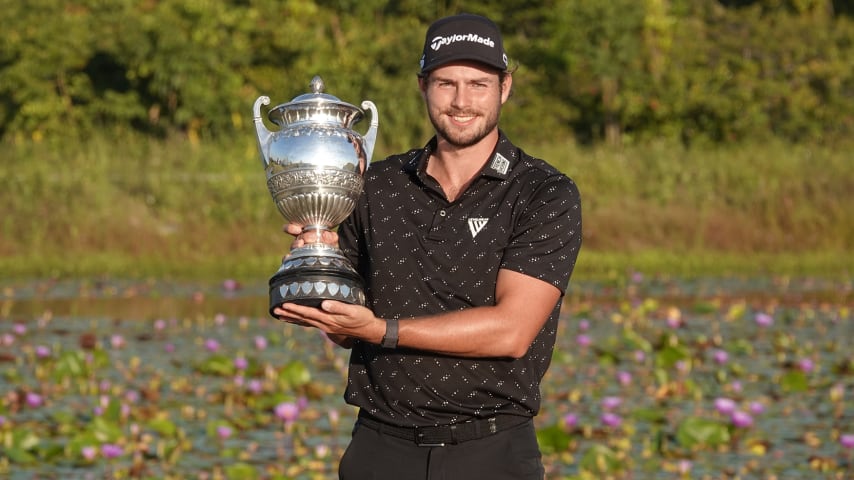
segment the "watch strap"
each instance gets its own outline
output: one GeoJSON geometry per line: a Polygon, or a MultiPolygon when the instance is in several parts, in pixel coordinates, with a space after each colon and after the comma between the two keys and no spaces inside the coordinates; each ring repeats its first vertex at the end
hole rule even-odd
{"type": "Polygon", "coordinates": [[[397,348],[399,337],[398,333],[399,331],[399,322],[397,318],[386,319],[386,330],[381,342],[381,347],[392,349],[397,348]]]}

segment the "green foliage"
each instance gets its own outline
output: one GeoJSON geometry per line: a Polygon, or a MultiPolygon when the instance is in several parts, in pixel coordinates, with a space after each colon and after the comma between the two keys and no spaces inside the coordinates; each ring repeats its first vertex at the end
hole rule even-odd
{"type": "Polygon", "coordinates": [[[329,92],[354,104],[366,98],[377,102],[381,117],[380,150],[402,150],[424,142],[430,134],[414,79],[426,27],[433,19],[462,10],[491,16],[501,25],[511,58],[518,67],[514,97],[505,109],[502,126],[516,138],[537,141],[572,138],[579,142],[625,144],[663,136],[687,143],[721,142],[774,136],[791,140],[830,141],[850,136],[854,127],[854,54],[854,23],[847,3],[820,0],[667,2],[661,0],[592,2],[582,0],[401,2],[388,0],[231,0],[220,2],[157,1],[41,0],[23,3],[5,0],[0,11],[0,137],[16,142],[85,139],[97,131],[137,132],[160,137],[178,134],[192,138],[242,138],[250,133],[250,109],[255,98],[264,93],[280,104],[308,90],[308,82],[316,73],[326,78],[329,92]]]}
{"type": "Polygon", "coordinates": [[[727,444],[730,440],[730,433],[727,425],[718,421],[696,417],[689,417],[679,424],[676,433],[676,439],[679,445],[686,449],[713,448],[727,444]]]}

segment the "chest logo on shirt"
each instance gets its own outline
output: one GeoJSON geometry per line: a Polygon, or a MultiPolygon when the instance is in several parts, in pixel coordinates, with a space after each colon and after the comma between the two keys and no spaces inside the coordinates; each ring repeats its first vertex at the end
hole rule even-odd
{"type": "Polygon", "coordinates": [[[499,153],[496,153],[494,156],[490,166],[493,169],[503,175],[507,173],[510,164],[509,160],[499,153]]]}
{"type": "Polygon", "coordinates": [[[468,218],[468,225],[470,229],[473,239],[484,229],[489,219],[487,218],[468,218]]]}

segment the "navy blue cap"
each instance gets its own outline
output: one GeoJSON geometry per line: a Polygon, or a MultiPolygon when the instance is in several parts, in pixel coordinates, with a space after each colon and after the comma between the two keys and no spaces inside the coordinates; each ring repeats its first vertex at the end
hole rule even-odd
{"type": "Polygon", "coordinates": [[[502,71],[507,70],[508,64],[508,58],[503,46],[501,34],[497,25],[486,17],[470,14],[459,14],[438,19],[427,29],[421,62],[421,73],[423,74],[450,62],[465,60],[476,61],[502,71]]]}

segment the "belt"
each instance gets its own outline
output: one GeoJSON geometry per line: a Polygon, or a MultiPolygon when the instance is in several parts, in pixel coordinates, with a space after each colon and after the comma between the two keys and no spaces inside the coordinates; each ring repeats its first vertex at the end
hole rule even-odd
{"type": "Polygon", "coordinates": [[[530,421],[529,417],[507,415],[492,417],[484,419],[475,419],[450,425],[415,427],[403,427],[389,424],[378,420],[369,416],[364,413],[360,413],[357,422],[357,426],[364,426],[378,432],[414,442],[417,446],[434,447],[442,447],[449,444],[457,444],[486,437],[530,421]]]}

